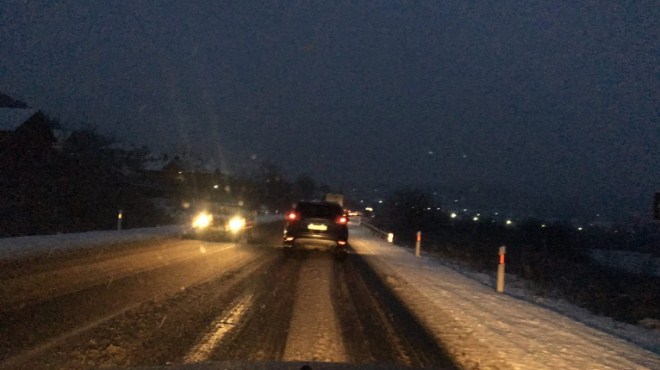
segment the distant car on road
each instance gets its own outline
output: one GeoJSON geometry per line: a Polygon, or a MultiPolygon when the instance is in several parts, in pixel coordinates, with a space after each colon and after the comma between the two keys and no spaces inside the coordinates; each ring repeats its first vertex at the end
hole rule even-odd
{"type": "Polygon", "coordinates": [[[286,223],[284,231],[284,240],[283,244],[285,251],[289,251],[293,248],[298,247],[310,247],[314,248],[319,247],[333,250],[343,255],[348,242],[348,218],[343,209],[338,203],[332,202],[305,202],[298,202],[292,211],[287,212],[285,217],[286,223]]]}
{"type": "Polygon", "coordinates": [[[183,236],[199,238],[218,238],[226,240],[235,241],[244,238],[249,239],[254,225],[254,219],[240,206],[235,204],[217,203],[211,202],[198,207],[196,212],[192,216],[190,230],[183,236]]]}

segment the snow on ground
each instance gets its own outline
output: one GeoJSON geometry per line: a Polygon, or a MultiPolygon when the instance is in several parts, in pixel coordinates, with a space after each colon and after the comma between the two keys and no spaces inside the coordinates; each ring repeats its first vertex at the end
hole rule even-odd
{"type": "Polygon", "coordinates": [[[408,249],[398,247],[374,236],[367,228],[351,227],[350,245],[359,253],[364,256],[373,268],[385,277],[385,281],[436,338],[446,345],[449,352],[463,367],[485,369],[500,368],[524,369],[660,369],[660,332],[616,322],[608,318],[598,317],[565,302],[536,298],[525,290],[524,283],[506,287],[505,294],[495,292],[493,278],[484,274],[466,273],[430,257],[416,257],[408,249]]]}
{"type": "MultiPolygon", "coordinates": [[[[90,231],[90,232],[77,233],[0,238],[0,259],[11,259],[28,257],[32,255],[92,247],[142,241],[179,235],[188,226],[176,225],[158,227],[121,230],[90,231]]],[[[264,223],[273,222],[283,218],[280,214],[257,216],[257,223],[264,223]]]]}
{"type": "Polygon", "coordinates": [[[116,244],[139,241],[176,235],[181,232],[181,226],[168,226],[149,228],[140,228],[117,231],[118,230],[94,231],[79,233],[75,233],[51,235],[43,235],[3,238],[0,238],[0,259],[17,258],[22,258],[37,254],[50,253],[68,250],[86,248],[95,246],[116,244]]]}

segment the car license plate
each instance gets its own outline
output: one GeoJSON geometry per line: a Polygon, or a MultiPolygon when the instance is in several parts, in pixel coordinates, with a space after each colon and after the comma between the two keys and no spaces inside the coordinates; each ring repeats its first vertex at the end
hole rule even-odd
{"type": "Polygon", "coordinates": [[[328,228],[327,225],[321,224],[316,224],[312,223],[307,226],[309,230],[322,231],[327,231],[328,228]]]}

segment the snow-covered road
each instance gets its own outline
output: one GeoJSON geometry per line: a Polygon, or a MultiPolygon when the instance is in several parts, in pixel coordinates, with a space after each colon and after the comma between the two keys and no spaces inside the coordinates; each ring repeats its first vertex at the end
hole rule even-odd
{"type": "MultiPolygon", "coordinates": [[[[509,294],[499,294],[492,288],[431,258],[417,258],[409,250],[395,246],[375,237],[366,228],[352,227],[350,241],[353,248],[361,254],[436,338],[447,346],[448,352],[455,357],[458,363],[467,368],[554,369],[660,369],[660,356],[626,339],[637,330],[629,328],[616,336],[616,328],[596,328],[591,323],[611,322],[612,320],[592,318],[589,325],[574,319],[577,315],[566,315],[509,294]]],[[[660,332],[637,327],[641,344],[648,348],[658,348],[660,332]]]]}
{"type": "MultiPolygon", "coordinates": [[[[552,299],[535,297],[516,286],[508,285],[505,294],[496,294],[489,276],[460,270],[453,265],[428,257],[417,258],[408,249],[397,247],[374,236],[365,228],[352,225],[350,242],[352,246],[377,272],[384,281],[437,340],[442,343],[459,364],[465,368],[530,369],[660,369],[660,332],[589,314],[585,310],[552,299]]],[[[0,258],[16,258],[73,249],[167,237],[179,233],[177,226],[164,228],[142,229],[0,239],[0,258]]]]}
{"type": "Polygon", "coordinates": [[[383,285],[359,255],[351,254],[341,261],[325,251],[301,250],[285,254],[278,246],[281,241],[281,222],[256,227],[251,243],[232,243],[170,237],[119,245],[89,247],[60,254],[48,254],[52,244],[47,243],[43,254],[0,263],[0,368],[23,369],[47,368],[56,369],[111,367],[129,368],[197,363],[220,362],[215,368],[237,369],[258,368],[261,361],[272,361],[282,369],[298,368],[309,361],[314,369],[359,369],[377,365],[384,369],[405,367],[455,369],[443,350],[409,314],[383,285]]]}

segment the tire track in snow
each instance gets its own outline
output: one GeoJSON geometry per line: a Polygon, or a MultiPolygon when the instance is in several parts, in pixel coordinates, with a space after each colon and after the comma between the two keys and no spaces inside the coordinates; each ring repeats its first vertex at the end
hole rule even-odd
{"type": "Polygon", "coordinates": [[[331,295],[332,266],[334,259],[330,255],[319,253],[309,253],[300,270],[298,282],[296,286],[297,293],[285,349],[283,360],[290,361],[347,362],[347,356],[342,339],[338,317],[334,310],[331,295]]]}
{"type": "Polygon", "coordinates": [[[251,292],[239,298],[228,310],[227,310],[212,323],[209,330],[193,347],[184,358],[183,363],[193,363],[202,362],[208,360],[213,352],[217,347],[225,336],[238,324],[250,309],[254,300],[254,296],[251,292]]]}

